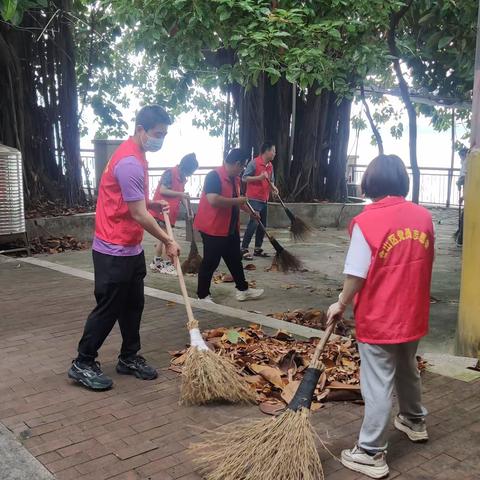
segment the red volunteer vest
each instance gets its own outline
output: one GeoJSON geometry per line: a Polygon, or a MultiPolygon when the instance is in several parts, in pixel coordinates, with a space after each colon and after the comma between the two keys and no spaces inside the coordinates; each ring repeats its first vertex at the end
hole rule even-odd
{"type": "MultiPolygon", "coordinates": [[[[210,204],[206,197],[205,191],[203,191],[200,200],[197,214],[195,218],[194,225],[195,229],[208,235],[224,237],[228,236],[231,218],[232,207],[215,207],[210,204]]],[[[220,195],[229,198],[233,198],[233,187],[230,175],[228,175],[224,166],[215,169],[220,178],[222,190],[220,195]]],[[[237,196],[239,196],[240,186],[240,179],[238,176],[235,180],[235,185],[237,196]]],[[[239,221],[236,229],[239,229],[239,221]]]]}
{"type": "Polygon", "coordinates": [[[363,288],[357,296],[354,305],[357,340],[361,342],[373,344],[397,344],[417,340],[427,334],[430,304],[430,290],[434,251],[434,233],[431,215],[426,209],[407,201],[402,197],[388,197],[365,207],[362,213],[353,219],[350,229],[350,234],[355,224],[359,226],[372,252],[372,262],[363,288]]]}
{"type": "MultiPolygon", "coordinates": [[[[171,197],[162,195],[160,191],[161,187],[160,181],[153,197],[153,201],[158,201],[163,200],[168,202],[169,206],[169,216],[172,226],[174,226],[176,222],[180,208],[181,198],[177,197],[171,197]]],[[[171,190],[178,192],[184,192],[186,181],[182,181],[179,168],[180,167],[176,166],[168,170],[172,172],[172,183],[171,190]]],[[[158,220],[164,221],[164,214],[155,210],[151,210],[150,213],[158,220]]]]}
{"type": "Polygon", "coordinates": [[[142,242],[144,230],[131,216],[128,209],[127,203],[123,201],[120,187],[114,175],[114,170],[117,163],[123,158],[132,156],[135,157],[144,169],[145,198],[148,203],[148,165],[144,153],[138,145],[130,138],[118,147],[107,164],[101,178],[96,209],[96,220],[95,235],[103,241],[117,245],[128,246],[136,245],[142,242]]]}
{"type": "MultiPolygon", "coordinates": [[[[270,194],[270,187],[269,183],[267,179],[263,179],[262,181],[248,182],[246,190],[246,196],[251,199],[259,200],[263,202],[267,202],[269,198],[270,194]]],[[[265,163],[261,155],[255,158],[255,172],[254,176],[258,176],[265,171],[271,180],[273,171],[273,166],[271,162],[267,165],[265,163]]]]}

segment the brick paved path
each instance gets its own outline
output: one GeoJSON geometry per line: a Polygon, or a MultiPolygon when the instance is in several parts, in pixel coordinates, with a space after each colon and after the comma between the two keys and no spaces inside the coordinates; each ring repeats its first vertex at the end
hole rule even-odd
{"type": "MultiPolygon", "coordinates": [[[[152,382],[142,382],[130,377],[120,377],[113,371],[121,336],[116,328],[101,351],[100,360],[106,372],[114,378],[115,388],[108,392],[93,393],[71,384],[66,377],[66,371],[73,356],[86,316],[93,304],[92,283],[35,266],[13,262],[4,263],[0,261],[0,346],[2,357],[0,365],[0,420],[21,439],[30,452],[61,480],[145,479],[158,480],[191,480],[201,478],[196,472],[186,449],[196,434],[242,417],[247,418],[260,415],[255,407],[224,406],[187,408],[178,406],[178,377],[165,369],[169,360],[168,350],[181,348],[187,340],[184,307],[148,298],[142,327],[143,353],[160,371],[159,379],[152,382]]],[[[427,373],[425,377],[425,402],[431,413],[428,421],[431,440],[427,445],[412,445],[400,433],[392,431],[389,458],[391,477],[400,480],[480,480],[480,382],[466,383],[427,373]]],[[[363,407],[350,404],[330,404],[312,416],[313,423],[334,454],[354,443],[361,421],[363,407]]],[[[364,477],[347,471],[322,448],[321,452],[327,480],[356,480],[364,477]]],[[[196,312],[204,328],[240,324],[231,319],[216,317],[205,312],[196,312]]]]}

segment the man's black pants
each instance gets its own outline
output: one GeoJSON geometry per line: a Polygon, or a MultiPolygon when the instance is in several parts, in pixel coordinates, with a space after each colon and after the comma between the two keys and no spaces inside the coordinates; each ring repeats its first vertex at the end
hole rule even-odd
{"type": "Polygon", "coordinates": [[[78,347],[78,360],[85,362],[93,361],[97,356],[100,348],[118,319],[123,341],[119,358],[127,358],[133,356],[141,349],[139,329],[144,306],[144,278],[146,274],[146,270],[144,253],[134,256],[112,256],[93,251],[93,257],[95,276],[95,294],[97,305],[87,319],[83,334],[78,347]]]}
{"type": "Polygon", "coordinates": [[[242,262],[242,258],[240,250],[240,237],[238,231],[235,234],[224,237],[213,236],[201,233],[203,244],[203,259],[198,276],[198,287],[197,292],[198,298],[202,299],[210,295],[210,288],[212,277],[222,258],[227,266],[234,280],[238,290],[243,291],[248,290],[248,284],[245,278],[242,262]]]}

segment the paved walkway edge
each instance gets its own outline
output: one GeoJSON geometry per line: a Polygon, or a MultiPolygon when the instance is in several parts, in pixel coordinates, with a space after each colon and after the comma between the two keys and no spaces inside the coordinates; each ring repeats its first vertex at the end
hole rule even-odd
{"type": "MultiPolygon", "coordinates": [[[[253,323],[274,329],[286,331],[294,335],[306,338],[317,337],[321,338],[324,333],[322,330],[315,329],[272,318],[265,315],[251,312],[217,304],[203,302],[196,299],[190,298],[192,306],[197,309],[241,320],[247,323],[253,323]]],[[[62,265],[32,257],[11,260],[14,261],[19,261],[60,272],[69,275],[88,280],[93,281],[94,277],[93,273],[79,269],[62,265]]],[[[145,287],[145,295],[166,301],[184,305],[184,298],[180,295],[149,287],[145,287]]],[[[332,335],[333,339],[342,337],[332,335]]]]}
{"type": "Polygon", "coordinates": [[[32,456],[22,444],[18,442],[10,431],[0,422],[0,478],[3,480],[54,480],[53,476],[41,463],[32,456]]]}

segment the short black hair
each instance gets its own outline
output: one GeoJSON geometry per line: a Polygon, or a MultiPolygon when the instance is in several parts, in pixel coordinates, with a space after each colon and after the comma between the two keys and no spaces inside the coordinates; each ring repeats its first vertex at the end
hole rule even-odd
{"type": "Polygon", "coordinates": [[[399,196],[406,197],[409,191],[410,181],[406,168],[402,160],[396,155],[387,155],[383,154],[376,157],[368,166],[363,176],[361,184],[362,191],[366,197],[373,199],[388,196],[399,196]]]}
{"type": "Polygon", "coordinates": [[[179,165],[182,170],[187,173],[193,173],[198,167],[199,166],[195,153],[189,153],[182,158],[179,165]]]}
{"type": "Polygon", "coordinates": [[[245,164],[250,158],[250,154],[247,150],[239,148],[234,148],[229,152],[225,159],[225,163],[230,164],[234,164],[238,162],[241,164],[245,164]]]}
{"type": "Polygon", "coordinates": [[[465,147],[463,147],[459,150],[458,154],[459,152],[460,157],[465,158],[466,158],[469,152],[469,148],[465,147]]]}
{"type": "Polygon", "coordinates": [[[274,143],[269,141],[266,141],[261,145],[260,150],[260,154],[262,154],[272,149],[275,145],[274,143]]]}
{"type": "Polygon", "coordinates": [[[172,122],[170,117],[166,111],[162,107],[158,105],[147,105],[140,109],[136,116],[135,123],[135,127],[142,126],[146,132],[159,124],[171,125],[172,122]]]}

